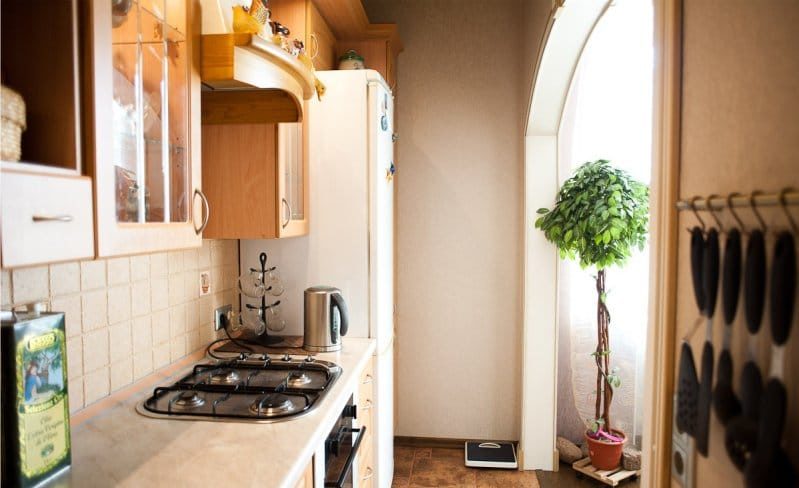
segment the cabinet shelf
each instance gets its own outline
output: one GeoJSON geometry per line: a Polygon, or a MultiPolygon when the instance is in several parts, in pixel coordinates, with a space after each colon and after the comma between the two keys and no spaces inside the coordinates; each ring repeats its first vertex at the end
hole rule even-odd
{"type": "Polygon", "coordinates": [[[303,102],[311,98],[315,92],[313,73],[305,64],[273,43],[254,35],[230,33],[202,35],[202,49],[201,72],[203,87],[203,123],[217,124],[228,123],[264,123],[297,122],[302,120],[303,102]],[[247,110],[235,109],[238,104],[247,110]]]}

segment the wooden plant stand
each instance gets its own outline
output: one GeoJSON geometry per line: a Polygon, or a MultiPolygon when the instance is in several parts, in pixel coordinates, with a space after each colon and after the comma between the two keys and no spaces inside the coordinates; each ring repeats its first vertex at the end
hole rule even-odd
{"type": "Polygon", "coordinates": [[[590,458],[586,457],[573,463],[572,466],[574,470],[581,474],[592,478],[611,486],[616,486],[621,482],[630,478],[640,476],[641,470],[630,471],[624,470],[621,466],[613,470],[599,470],[591,465],[590,458]]]}

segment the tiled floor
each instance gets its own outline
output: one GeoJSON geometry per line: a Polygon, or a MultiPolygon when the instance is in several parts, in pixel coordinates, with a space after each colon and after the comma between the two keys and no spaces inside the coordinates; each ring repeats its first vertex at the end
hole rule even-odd
{"type": "Polygon", "coordinates": [[[509,470],[468,468],[464,466],[463,449],[395,447],[395,463],[393,487],[455,487],[505,487],[509,488],[518,487],[539,487],[535,472],[509,470]]]}
{"type": "MultiPolygon", "coordinates": [[[[414,448],[396,446],[395,451],[395,460],[393,488],[419,488],[423,487],[506,488],[522,487],[529,488],[598,488],[606,485],[589,479],[579,479],[576,474],[568,465],[562,464],[558,472],[524,471],[468,468],[464,466],[463,449],[433,448],[414,448]]],[[[624,488],[639,488],[639,480],[631,480],[620,485],[624,488]]]]}

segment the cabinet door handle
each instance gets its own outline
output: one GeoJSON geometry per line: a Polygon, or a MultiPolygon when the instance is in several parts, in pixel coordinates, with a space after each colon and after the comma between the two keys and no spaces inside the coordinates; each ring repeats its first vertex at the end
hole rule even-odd
{"type": "Polygon", "coordinates": [[[195,199],[198,195],[200,197],[203,205],[203,209],[204,217],[201,224],[199,228],[194,226],[195,233],[198,235],[202,234],[202,233],[207,226],[210,218],[210,208],[209,203],[207,198],[204,194],[200,189],[195,189],[194,194],[195,199]]]}
{"type": "Polygon", "coordinates": [[[367,374],[366,373],[365,378],[362,383],[363,384],[368,384],[373,382],[373,377],[371,374],[367,374]]]}
{"type": "Polygon", "coordinates": [[[73,216],[64,214],[64,215],[32,215],[32,221],[37,223],[44,222],[61,222],[65,223],[73,221],[73,216]]]}
{"type": "Polygon", "coordinates": [[[292,213],[290,205],[286,198],[282,198],[282,204],[286,207],[287,211],[287,215],[285,220],[282,224],[282,228],[286,228],[289,224],[291,219],[291,215],[292,213]]]}
{"type": "Polygon", "coordinates": [[[363,478],[362,476],[362,481],[366,481],[370,479],[373,475],[374,474],[372,469],[371,467],[367,467],[366,469],[366,473],[367,473],[363,478]]]}

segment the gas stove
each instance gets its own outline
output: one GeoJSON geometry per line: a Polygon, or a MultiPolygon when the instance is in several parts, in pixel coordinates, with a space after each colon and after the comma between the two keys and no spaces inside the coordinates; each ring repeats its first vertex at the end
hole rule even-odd
{"type": "Polygon", "coordinates": [[[274,422],[292,419],[307,413],[317,405],[341,374],[341,368],[334,363],[318,360],[311,356],[295,358],[287,354],[282,356],[241,353],[236,359],[205,362],[195,365],[192,371],[170,386],[157,387],[151,396],[137,406],[138,412],[149,417],[188,420],[211,420],[261,422],[274,422]]]}

